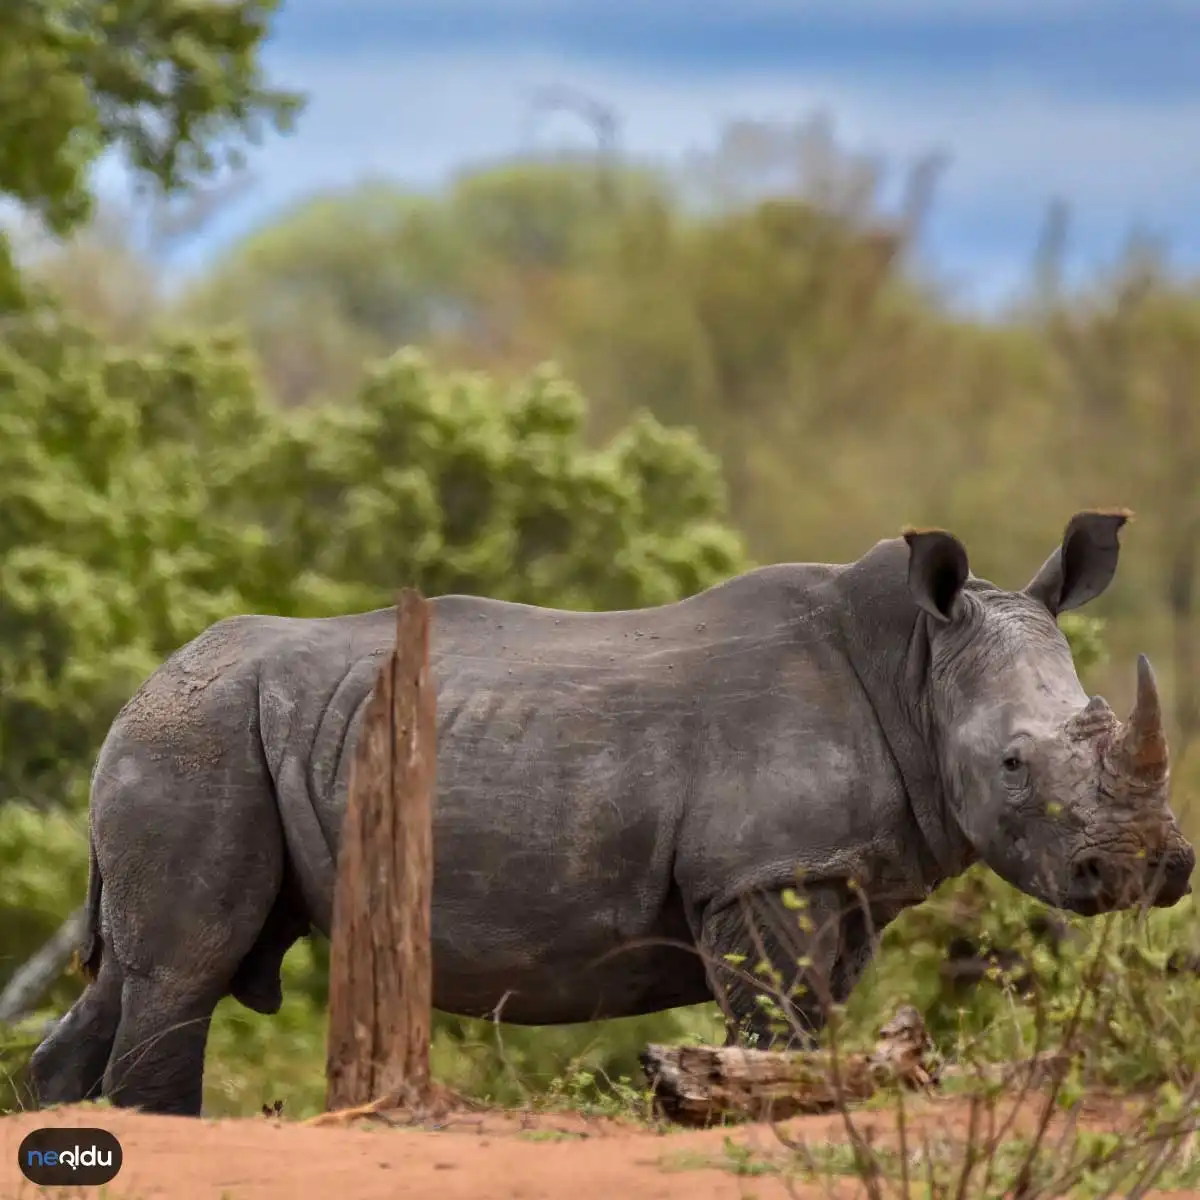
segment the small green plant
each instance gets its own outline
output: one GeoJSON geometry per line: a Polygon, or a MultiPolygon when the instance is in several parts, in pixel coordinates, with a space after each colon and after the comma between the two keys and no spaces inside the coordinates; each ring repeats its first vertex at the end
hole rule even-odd
{"type": "Polygon", "coordinates": [[[538,1105],[548,1110],[563,1109],[598,1117],[647,1119],[652,1113],[652,1094],[648,1089],[636,1087],[628,1075],[612,1079],[574,1064],[565,1075],[553,1079],[538,1105]]]}

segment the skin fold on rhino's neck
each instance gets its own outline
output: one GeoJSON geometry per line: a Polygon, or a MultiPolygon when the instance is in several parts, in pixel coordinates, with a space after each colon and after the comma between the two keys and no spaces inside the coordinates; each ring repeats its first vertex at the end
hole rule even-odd
{"type": "Polygon", "coordinates": [[[921,873],[928,890],[967,869],[977,858],[951,808],[943,780],[930,689],[931,661],[927,619],[910,599],[907,584],[908,549],[902,538],[882,542],[844,570],[837,584],[843,599],[843,635],[852,667],[869,698],[904,785],[917,836],[914,840],[921,858],[921,873]]]}

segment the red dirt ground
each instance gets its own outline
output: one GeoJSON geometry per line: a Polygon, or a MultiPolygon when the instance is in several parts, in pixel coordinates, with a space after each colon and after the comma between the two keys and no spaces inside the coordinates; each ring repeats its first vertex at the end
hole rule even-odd
{"type": "MultiPolygon", "coordinates": [[[[159,1117],[100,1109],[66,1110],[6,1117],[0,1123],[0,1200],[25,1200],[37,1191],[20,1176],[15,1163],[17,1147],[27,1132],[46,1125],[100,1126],[116,1134],[124,1148],[124,1167],[104,1194],[114,1200],[389,1200],[397,1197],[454,1200],[770,1200],[865,1196],[861,1183],[847,1178],[787,1186],[777,1175],[740,1175],[704,1163],[725,1160],[725,1138],[762,1156],[779,1156],[783,1150],[777,1133],[766,1125],[745,1125],[732,1130],[656,1133],[635,1125],[575,1117],[495,1113],[450,1115],[428,1128],[329,1125],[320,1127],[271,1118],[209,1121],[159,1117]]],[[[910,1129],[962,1134],[968,1113],[965,1103],[946,1099],[910,1107],[910,1129]]],[[[847,1141],[844,1124],[838,1115],[792,1119],[779,1129],[812,1144],[847,1141]]],[[[890,1112],[861,1112],[855,1118],[860,1130],[879,1144],[894,1142],[895,1128],[890,1112]]],[[[1117,1105],[1095,1104],[1085,1119],[1088,1124],[1122,1127],[1117,1105]]],[[[1036,1114],[1022,1111],[1018,1125],[1028,1129],[1036,1114]]],[[[59,1195],[80,1197],[97,1192],[64,1188],[59,1195]]],[[[1185,1193],[1160,1193],[1159,1200],[1185,1193]]]]}

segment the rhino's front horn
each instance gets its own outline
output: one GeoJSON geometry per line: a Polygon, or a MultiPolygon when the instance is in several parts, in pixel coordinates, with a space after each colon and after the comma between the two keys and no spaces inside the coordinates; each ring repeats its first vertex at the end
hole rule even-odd
{"type": "Polygon", "coordinates": [[[1138,679],[1136,700],[1122,737],[1123,756],[1131,774],[1145,783],[1157,783],[1165,779],[1168,769],[1168,749],[1162,722],[1162,714],[1155,675],[1147,657],[1139,654],[1138,663],[1138,679]]]}

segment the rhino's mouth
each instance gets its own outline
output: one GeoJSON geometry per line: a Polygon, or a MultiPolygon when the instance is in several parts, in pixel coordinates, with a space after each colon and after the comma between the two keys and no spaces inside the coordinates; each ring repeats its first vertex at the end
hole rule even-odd
{"type": "Polygon", "coordinates": [[[1159,863],[1152,864],[1150,868],[1150,880],[1151,902],[1156,907],[1171,907],[1193,892],[1191,879],[1196,865],[1195,851],[1189,846],[1185,847],[1167,856],[1159,863]]]}
{"type": "Polygon", "coordinates": [[[1192,892],[1191,876],[1195,866],[1194,855],[1180,853],[1155,861],[1142,861],[1136,870],[1124,864],[1113,864],[1097,856],[1088,856],[1075,863],[1063,907],[1082,916],[1094,916],[1147,903],[1154,907],[1170,908],[1192,892]]]}

